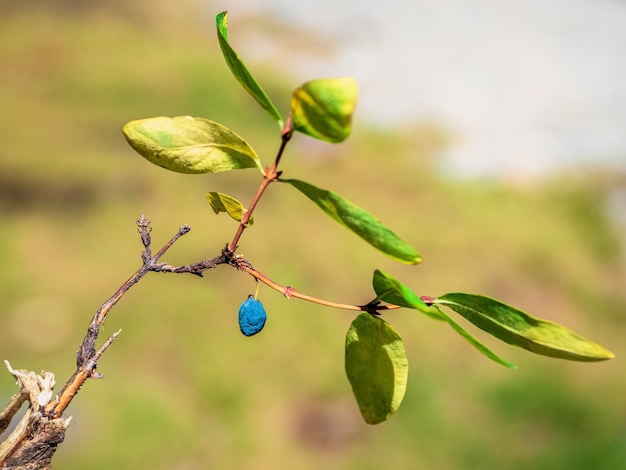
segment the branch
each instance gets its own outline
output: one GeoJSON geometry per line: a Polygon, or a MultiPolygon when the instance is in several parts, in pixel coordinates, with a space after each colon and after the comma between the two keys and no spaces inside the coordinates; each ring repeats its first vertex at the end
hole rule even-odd
{"type": "Polygon", "coordinates": [[[60,418],[71,401],[88,378],[102,378],[100,374],[96,372],[97,361],[119,334],[118,332],[109,337],[102,347],[96,350],[96,342],[100,332],[100,328],[110,311],[129,290],[134,285],[150,271],[161,271],[168,265],[156,263],[178,239],[190,231],[190,227],[186,225],[182,226],[174,236],[152,257],[151,250],[151,230],[150,223],[143,214],[137,221],[138,230],[144,247],[141,256],[143,264],[98,310],[89,324],[86,334],[76,354],[77,369],[61,390],[55,400],[46,405],[44,412],[48,418],[60,418]]]}
{"type": "Polygon", "coordinates": [[[240,270],[245,272],[282,294],[288,299],[296,298],[328,307],[352,311],[365,311],[374,314],[379,314],[380,311],[397,309],[402,307],[395,305],[381,305],[377,302],[373,302],[363,305],[359,305],[339,303],[326,300],[298,292],[294,287],[280,285],[252,267],[249,262],[240,257],[234,257],[234,265],[240,270]]]}
{"type": "Polygon", "coordinates": [[[224,263],[233,264],[233,255],[225,248],[220,256],[185,266],[175,266],[157,262],[177,240],[191,230],[186,224],[153,256],[151,250],[150,223],[143,214],[136,222],[144,248],[141,254],[142,266],[97,310],[88,327],[87,332],[76,354],[77,369],[53,400],[54,375],[45,371],[40,375],[24,370],[13,370],[7,361],[7,366],[18,382],[20,390],[0,413],[0,433],[4,431],[25,402],[29,401],[29,409],[11,433],[0,445],[0,468],[49,469],[51,460],[58,446],[64,439],[66,430],[72,418],[63,419],[62,415],[88,378],[99,378],[103,376],[96,371],[98,360],[118,336],[120,331],[113,334],[96,350],[96,344],[102,324],[113,307],[132,287],[150,271],[160,272],[189,273],[201,276],[203,272],[224,263]]]}
{"type": "Polygon", "coordinates": [[[69,405],[84,383],[87,378],[102,378],[103,376],[96,371],[97,363],[101,356],[117,337],[122,330],[118,330],[116,333],[112,334],[87,363],[77,369],[71,378],[67,382],[55,401],[50,403],[45,409],[47,414],[53,417],[60,418],[62,414],[69,405]]]}
{"type": "Polygon", "coordinates": [[[277,180],[280,176],[282,172],[277,171],[281,158],[285,150],[287,144],[290,140],[292,136],[292,123],[290,117],[286,123],[281,134],[281,144],[271,167],[266,168],[264,174],[264,178],[259,187],[248,208],[243,214],[237,230],[231,242],[227,246],[227,250],[231,255],[235,252],[238,243],[244,231],[249,225],[248,223],[259,201],[269,184],[277,180]]]}
{"type": "Polygon", "coordinates": [[[0,431],[5,429],[19,410],[24,402],[28,401],[30,405],[23,417],[8,436],[0,445],[0,467],[14,469],[49,469],[51,460],[59,443],[63,441],[71,419],[50,419],[41,413],[41,409],[47,404],[52,396],[52,389],[55,383],[54,375],[48,372],[43,372],[39,375],[25,370],[14,370],[9,363],[5,361],[6,366],[17,382],[20,388],[20,392],[14,396],[8,406],[0,415],[0,431]]]}

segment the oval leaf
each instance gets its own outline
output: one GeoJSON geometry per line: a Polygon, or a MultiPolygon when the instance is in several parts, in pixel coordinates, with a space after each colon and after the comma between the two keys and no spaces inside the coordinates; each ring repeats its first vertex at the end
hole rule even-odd
{"type": "Polygon", "coordinates": [[[422,260],[420,254],[411,246],[401,239],[371,214],[335,193],[331,191],[321,189],[300,180],[292,179],[280,180],[289,183],[305,195],[333,219],[349,229],[368,243],[392,258],[408,264],[419,264],[422,260]]]}
{"type": "MultiPolygon", "coordinates": [[[[226,212],[230,217],[239,222],[241,222],[245,210],[242,204],[237,199],[225,194],[217,192],[209,192],[206,197],[216,215],[222,212],[226,212]]],[[[253,225],[253,217],[250,217],[248,221],[248,225],[253,225]]]]}
{"type": "Polygon", "coordinates": [[[260,105],[264,109],[278,122],[281,127],[283,126],[283,120],[281,115],[273,103],[258,83],[250,73],[235,51],[233,50],[228,41],[227,24],[227,11],[217,14],[216,20],[218,40],[223,56],[229,68],[234,76],[244,88],[260,105]]]}
{"type": "Polygon", "coordinates": [[[394,329],[385,321],[368,313],[362,313],[352,322],[346,337],[345,364],[346,373],[350,382],[362,415],[366,422],[370,424],[375,424],[385,421],[399,408],[406,391],[408,372],[408,362],[404,345],[400,337],[394,329]]]}
{"type": "Polygon", "coordinates": [[[302,85],[293,92],[291,102],[291,107],[293,126],[295,130],[315,138],[333,143],[341,142],[350,135],[352,117],[356,104],[358,93],[358,84],[352,77],[344,77],[343,78],[319,79],[307,82],[302,85]]]}
{"type": "Polygon", "coordinates": [[[464,329],[445,313],[439,309],[436,305],[432,306],[427,305],[421,298],[405,285],[382,271],[376,270],[373,277],[373,286],[377,296],[376,300],[381,300],[392,304],[414,309],[422,312],[434,319],[445,321],[459,334],[478,350],[487,357],[500,364],[510,368],[517,368],[515,365],[505,360],[497,355],[476,338],[464,329]]]}
{"type": "Polygon", "coordinates": [[[222,125],[206,119],[187,116],[178,117],[158,117],[128,122],[123,129],[124,135],[129,143],[138,153],[151,162],[166,169],[182,173],[212,173],[247,168],[257,167],[262,170],[259,158],[251,147],[240,137],[222,125]]]}
{"type": "Polygon", "coordinates": [[[444,305],[457,312],[479,328],[505,342],[528,350],[537,354],[558,358],[579,361],[599,361],[613,358],[614,354],[596,343],[580,336],[564,326],[548,321],[536,318],[515,308],[488,297],[462,293],[448,293],[434,300],[437,304],[444,305]]]}

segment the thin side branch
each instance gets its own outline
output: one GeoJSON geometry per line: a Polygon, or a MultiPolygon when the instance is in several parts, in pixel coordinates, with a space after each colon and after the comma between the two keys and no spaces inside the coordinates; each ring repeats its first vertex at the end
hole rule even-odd
{"type": "Polygon", "coordinates": [[[78,369],[72,377],[66,384],[55,402],[51,403],[50,407],[49,415],[56,418],[60,418],[65,410],[69,405],[84,383],[87,378],[103,378],[96,370],[97,362],[106,350],[122,331],[120,330],[110,336],[107,341],[103,344],[85,366],[78,369]]]}
{"type": "Polygon", "coordinates": [[[6,407],[0,413],[0,435],[7,429],[11,422],[13,418],[21,408],[24,402],[28,400],[29,395],[27,390],[23,389],[12,397],[6,407]]]}
{"type": "Polygon", "coordinates": [[[333,308],[352,311],[366,311],[370,313],[378,314],[380,311],[397,309],[402,307],[395,305],[381,305],[372,302],[364,305],[347,304],[334,302],[312,296],[298,292],[293,286],[284,286],[272,280],[257,270],[253,268],[251,264],[242,258],[235,257],[236,267],[240,270],[245,272],[282,294],[288,299],[296,298],[321,305],[333,308]]]}

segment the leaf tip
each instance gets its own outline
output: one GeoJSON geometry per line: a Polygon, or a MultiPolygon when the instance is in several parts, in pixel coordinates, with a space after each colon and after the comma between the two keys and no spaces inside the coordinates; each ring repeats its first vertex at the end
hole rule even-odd
{"type": "Polygon", "coordinates": [[[601,354],[597,356],[599,361],[604,360],[610,360],[615,358],[615,354],[611,351],[605,348],[601,347],[601,354]]]}
{"type": "Polygon", "coordinates": [[[418,253],[416,253],[411,260],[412,261],[408,264],[415,265],[420,264],[424,261],[423,260],[422,256],[418,253]]]}
{"type": "Polygon", "coordinates": [[[225,27],[227,26],[227,22],[228,10],[227,12],[226,10],[221,12],[216,15],[216,22],[218,25],[222,25],[225,27]]]}

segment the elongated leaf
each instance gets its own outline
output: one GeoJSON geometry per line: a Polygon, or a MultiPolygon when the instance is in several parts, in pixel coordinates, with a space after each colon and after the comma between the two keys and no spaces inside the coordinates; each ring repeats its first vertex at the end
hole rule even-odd
{"type": "Polygon", "coordinates": [[[521,347],[537,354],[564,359],[579,361],[599,361],[613,358],[614,354],[596,343],[580,336],[567,328],[552,322],[536,318],[515,308],[488,297],[462,293],[449,293],[434,299],[437,304],[446,306],[463,316],[473,324],[501,340],[510,344],[521,347]]]}
{"type": "Polygon", "coordinates": [[[225,60],[229,68],[234,76],[244,88],[260,105],[264,109],[277,121],[281,128],[283,125],[283,120],[281,115],[273,103],[249,71],[238,55],[230,45],[228,41],[227,22],[227,17],[228,13],[225,11],[217,15],[216,20],[218,41],[225,60]]]}
{"type": "Polygon", "coordinates": [[[320,79],[307,82],[302,85],[293,92],[291,102],[291,110],[294,129],[315,138],[334,143],[342,141],[350,135],[352,116],[355,108],[358,91],[358,84],[353,78],[347,77],[342,78],[320,79]]]}
{"type": "Polygon", "coordinates": [[[362,313],[352,322],[346,337],[345,364],[346,373],[350,382],[362,415],[366,422],[370,424],[377,424],[386,420],[398,409],[405,395],[408,375],[408,362],[404,345],[401,338],[393,328],[385,321],[368,313],[362,313]]]}
{"type": "Polygon", "coordinates": [[[368,212],[352,203],[336,193],[318,188],[303,181],[292,179],[280,180],[289,183],[301,192],[322,209],[329,216],[352,231],[374,247],[391,257],[407,264],[419,264],[422,260],[420,254],[411,246],[405,242],[368,212]]]}
{"type": "Polygon", "coordinates": [[[178,117],[160,117],[131,121],[124,126],[123,133],[130,145],[141,155],[152,163],[170,170],[183,173],[212,173],[247,168],[258,167],[263,172],[259,158],[251,147],[239,136],[222,125],[206,119],[187,116],[178,117]]]}
{"type": "Polygon", "coordinates": [[[515,365],[505,360],[497,355],[476,338],[464,329],[445,313],[435,305],[431,306],[427,305],[420,297],[404,284],[387,274],[379,270],[375,270],[373,278],[373,285],[377,296],[376,300],[381,300],[392,304],[414,309],[422,312],[434,319],[445,321],[459,334],[480,352],[487,357],[500,364],[510,368],[516,368],[515,365]]]}
{"type": "MultiPolygon", "coordinates": [[[[242,204],[237,199],[225,194],[217,192],[209,192],[206,197],[214,212],[218,214],[221,212],[226,212],[230,217],[239,222],[241,222],[245,210],[242,204]]],[[[253,225],[253,216],[248,221],[248,225],[253,225]]]]}
{"type": "Polygon", "coordinates": [[[447,315],[444,312],[440,311],[445,317],[445,321],[458,333],[480,352],[493,361],[509,368],[517,369],[517,366],[506,360],[498,356],[485,345],[447,315]]]}
{"type": "Polygon", "coordinates": [[[445,314],[435,307],[428,306],[420,297],[404,284],[385,273],[379,270],[375,270],[373,277],[373,288],[377,295],[376,300],[380,300],[392,304],[404,307],[416,309],[436,320],[445,320],[445,314]]]}

